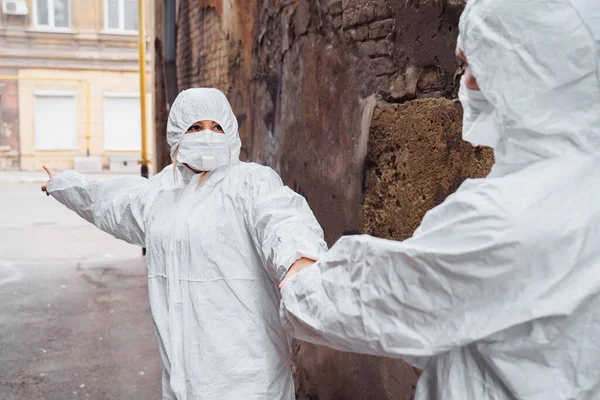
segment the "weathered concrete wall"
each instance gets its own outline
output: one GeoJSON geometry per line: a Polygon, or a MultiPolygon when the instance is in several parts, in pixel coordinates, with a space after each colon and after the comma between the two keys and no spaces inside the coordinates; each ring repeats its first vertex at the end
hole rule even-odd
{"type": "MultiPolygon", "coordinates": [[[[306,197],[323,227],[330,245],[346,232],[364,232],[387,238],[404,239],[412,233],[427,210],[439,203],[468,177],[485,175],[492,161],[490,151],[473,148],[460,140],[461,108],[454,100],[461,72],[454,56],[461,1],[393,0],[251,0],[180,0],[177,71],[180,89],[193,85],[215,85],[224,90],[229,97],[240,123],[244,157],[271,166],[280,173],[285,183],[306,197]],[[219,61],[203,59],[203,48],[219,61]],[[212,35],[208,43],[203,35],[212,35]]],[[[340,352],[297,341],[294,345],[296,382],[300,399],[411,399],[419,372],[403,362],[340,352]]]]}

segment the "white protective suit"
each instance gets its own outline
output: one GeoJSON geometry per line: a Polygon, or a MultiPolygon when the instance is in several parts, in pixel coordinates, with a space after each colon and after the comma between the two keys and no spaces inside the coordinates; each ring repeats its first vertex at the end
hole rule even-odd
{"type": "Polygon", "coordinates": [[[241,146],[236,119],[225,96],[216,89],[190,89],[181,93],[172,106],[169,117],[167,133],[173,154],[188,127],[198,120],[214,120],[222,126],[230,146],[230,165],[213,170],[198,188],[198,177],[183,165],[169,166],[151,179],[127,178],[91,184],[81,175],[73,171],[58,174],[48,185],[49,194],[99,228],[130,243],[146,247],[149,297],[159,347],[164,366],[163,379],[163,399],[193,400],[294,399],[289,339],[282,327],[279,315],[280,297],[276,287],[293,263],[301,257],[316,259],[326,250],[322,231],[304,198],[283,185],[278,175],[270,168],[238,161],[241,146]]]}
{"type": "Polygon", "coordinates": [[[483,135],[490,143],[497,136],[495,150],[496,163],[488,178],[468,180],[439,206],[428,212],[414,236],[402,243],[365,236],[343,237],[315,264],[299,273],[282,289],[284,326],[296,337],[338,349],[405,359],[424,370],[416,390],[416,399],[493,400],[585,400],[600,399],[600,181],[600,2],[596,0],[469,0],[461,18],[459,44],[464,51],[483,94],[494,107],[496,134],[483,135]]]}

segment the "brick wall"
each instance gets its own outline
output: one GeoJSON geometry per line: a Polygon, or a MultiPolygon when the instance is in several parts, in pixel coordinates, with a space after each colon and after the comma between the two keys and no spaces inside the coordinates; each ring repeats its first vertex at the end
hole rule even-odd
{"type": "Polygon", "coordinates": [[[221,21],[214,7],[201,5],[197,0],[182,0],[180,4],[177,43],[177,79],[180,90],[192,87],[215,87],[227,92],[228,88],[228,42],[221,27],[221,21]]]}

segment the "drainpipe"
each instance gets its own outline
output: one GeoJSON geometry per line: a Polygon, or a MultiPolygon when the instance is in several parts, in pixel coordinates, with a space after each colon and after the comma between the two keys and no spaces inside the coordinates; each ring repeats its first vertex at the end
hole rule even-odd
{"type": "MultiPolygon", "coordinates": [[[[141,126],[141,159],[139,162],[141,166],[141,175],[144,179],[149,177],[149,170],[148,165],[149,163],[147,151],[146,122],[146,48],[145,25],[145,10],[146,0],[138,0],[138,36],[139,66],[140,88],[141,126]]],[[[142,255],[146,256],[146,249],[145,246],[142,250],[142,255]]]]}
{"type": "Polygon", "coordinates": [[[138,0],[138,21],[139,39],[138,43],[139,59],[140,92],[141,122],[141,159],[139,162],[141,165],[141,176],[148,179],[149,173],[148,165],[149,163],[147,149],[146,124],[146,58],[145,16],[145,6],[146,0],[138,0]]]}
{"type": "Polygon", "coordinates": [[[176,21],[176,0],[164,0],[164,36],[163,40],[164,68],[164,88],[169,109],[177,95],[177,82],[176,59],[176,39],[177,28],[176,21]]]}

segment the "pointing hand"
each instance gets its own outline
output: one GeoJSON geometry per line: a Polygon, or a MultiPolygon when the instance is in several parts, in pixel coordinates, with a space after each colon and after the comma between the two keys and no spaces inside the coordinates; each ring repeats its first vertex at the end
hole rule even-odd
{"type": "Polygon", "coordinates": [[[44,165],[43,164],[43,169],[45,170],[48,175],[49,179],[46,183],[41,186],[41,190],[46,193],[47,196],[51,195],[47,192],[47,184],[53,179],[54,175],[54,174],[51,169],[44,165]]]}

